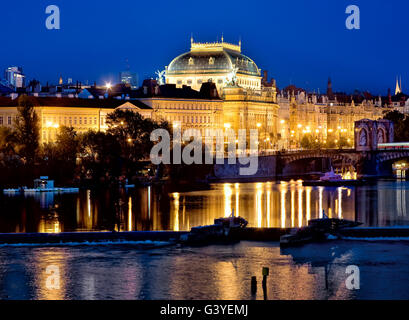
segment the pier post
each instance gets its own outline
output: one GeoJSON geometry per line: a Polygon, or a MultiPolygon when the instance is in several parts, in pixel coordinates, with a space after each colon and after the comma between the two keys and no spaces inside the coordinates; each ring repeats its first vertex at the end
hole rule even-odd
{"type": "Polygon", "coordinates": [[[263,267],[262,272],[263,277],[262,286],[263,290],[264,300],[267,300],[267,277],[269,274],[269,268],[265,267],[263,267]]]}
{"type": "Polygon", "coordinates": [[[254,295],[256,294],[257,290],[257,280],[256,276],[252,276],[251,281],[251,294],[254,295]]]}

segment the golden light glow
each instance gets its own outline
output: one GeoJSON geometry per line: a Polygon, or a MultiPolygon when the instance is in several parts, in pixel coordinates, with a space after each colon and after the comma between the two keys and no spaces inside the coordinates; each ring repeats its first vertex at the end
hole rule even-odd
{"type": "Polygon", "coordinates": [[[133,198],[129,197],[128,204],[128,231],[132,231],[132,199],[133,198]]]}
{"type": "Polygon", "coordinates": [[[308,222],[311,218],[311,193],[312,189],[311,187],[307,187],[306,190],[306,221],[308,222]]]}
{"type": "Polygon", "coordinates": [[[291,183],[290,189],[291,193],[291,227],[294,228],[295,226],[295,192],[294,183],[291,183]]]}
{"type": "Polygon", "coordinates": [[[317,188],[319,189],[319,218],[323,218],[323,192],[324,188],[322,187],[317,188]]]}
{"type": "Polygon", "coordinates": [[[238,217],[239,215],[239,195],[240,197],[239,183],[236,183],[235,186],[235,202],[236,200],[235,207],[235,216],[238,217]]]}
{"type": "Polygon", "coordinates": [[[286,226],[286,197],[287,187],[287,183],[283,182],[281,182],[280,186],[281,204],[281,228],[285,228],[286,226]]]}
{"type": "Polygon", "coordinates": [[[267,205],[266,203],[267,211],[266,213],[267,217],[267,227],[270,228],[271,226],[271,190],[269,189],[267,189],[267,194],[266,192],[267,200],[267,205]]]}
{"type": "Polygon", "coordinates": [[[229,217],[231,215],[232,211],[232,207],[231,198],[233,193],[232,189],[231,184],[227,183],[225,183],[223,187],[224,187],[224,196],[225,200],[224,203],[225,207],[224,209],[225,213],[224,215],[225,217],[229,217]]]}
{"type": "Polygon", "coordinates": [[[303,188],[302,181],[298,180],[297,182],[298,186],[297,185],[298,197],[298,224],[300,228],[302,226],[303,218],[303,188]]]}
{"type": "Polygon", "coordinates": [[[174,225],[173,230],[175,231],[179,231],[179,193],[175,192],[174,194],[173,192],[174,204],[174,225]]]}
{"type": "Polygon", "coordinates": [[[257,227],[260,228],[262,227],[262,192],[263,194],[262,187],[263,183],[257,183],[256,186],[257,191],[256,196],[256,202],[257,220],[257,227]]]}
{"type": "Polygon", "coordinates": [[[341,219],[342,219],[342,188],[338,188],[338,202],[337,200],[338,204],[338,218],[341,219]]]}

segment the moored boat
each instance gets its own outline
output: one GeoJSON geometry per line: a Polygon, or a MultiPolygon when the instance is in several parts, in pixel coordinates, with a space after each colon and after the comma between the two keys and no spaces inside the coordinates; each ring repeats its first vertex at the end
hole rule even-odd
{"type": "Polygon", "coordinates": [[[363,223],[347,220],[342,219],[330,218],[326,217],[324,212],[324,218],[320,219],[314,219],[308,221],[308,226],[302,228],[296,229],[291,230],[290,234],[285,235],[280,238],[280,247],[284,248],[289,247],[297,246],[313,242],[320,242],[325,241],[332,237],[338,238],[339,236],[338,232],[345,228],[353,228],[358,226],[363,223]]]}
{"type": "Polygon", "coordinates": [[[205,226],[193,227],[189,233],[181,237],[181,242],[186,244],[193,245],[204,245],[212,243],[219,243],[234,242],[238,240],[234,235],[234,231],[238,230],[243,229],[247,226],[248,222],[244,218],[240,217],[235,217],[232,212],[232,215],[228,217],[220,218],[214,220],[214,224],[205,226]]]}
{"type": "Polygon", "coordinates": [[[79,192],[79,188],[67,187],[54,187],[54,181],[48,179],[48,176],[42,176],[38,179],[34,179],[34,188],[21,187],[14,189],[4,189],[2,193],[10,195],[21,194],[29,194],[41,192],[67,193],[75,193],[79,192]]]}

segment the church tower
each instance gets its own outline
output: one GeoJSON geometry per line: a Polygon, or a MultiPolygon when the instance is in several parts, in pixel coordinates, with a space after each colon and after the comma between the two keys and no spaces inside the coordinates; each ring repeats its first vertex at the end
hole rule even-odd
{"type": "Polygon", "coordinates": [[[327,91],[327,95],[329,100],[334,100],[334,96],[332,86],[332,81],[330,77],[328,80],[327,91]]]}
{"type": "Polygon", "coordinates": [[[402,93],[402,87],[401,80],[400,78],[400,83],[398,78],[397,76],[396,83],[395,95],[397,95],[401,93],[402,93]]]}

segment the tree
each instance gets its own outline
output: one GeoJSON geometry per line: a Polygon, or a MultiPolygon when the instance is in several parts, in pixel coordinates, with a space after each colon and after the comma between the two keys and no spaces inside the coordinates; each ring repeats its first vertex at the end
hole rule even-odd
{"type": "Polygon", "coordinates": [[[57,152],[57,156],[60,160],[68,162],[75,162],[79,151],[79,139],[76,132],[73,127],[62,126],[59,130],[59,132],[57,135],[56,144],[57,152]]]}
{"type": "Polygon", "coordinates": [[[408,117],[396,110],[392,111],[390,111],[385,114],[383,118],[384,119],[392,121],[394,125],[394,140],[397,142],[402,142],[409,141],[409,131],[406,129],[409,128],[409,117],[408,117]]]}
{"type": "Polygon", "coordinates": [[[34,164],[39,148],[39,124],[38,117],[35,111],[34,106],[31,99],[25,95],[19,97],[18,104],[18,112],[15,123],[15,131],[16,141],[18,145],[18,153],[21,157],[25,159],[28,164],[34,164]]]}
{"type": "Polygon", "coordinates": [[[134,162],[144,158],[149,157],[150,152],[154,144],[150,139],[151,132],[159,128],[170,130],[169,126],[167,122],[157,122],[151,119],[142,117],[139,113],[128,110],[117,110],[107,116],[107,123],[109,128],[107,132],[111,134],[117,138],[121,146],[122,154],[123,157],[134,162]]]}
{"type": "Polygon", "coordinates": [[[118,177],[121,172],[121,158],[120,160],[121,148],[116,136],[106,132],[96,132],[91,130],[79,136],[80,153],[82,161],[82,169],[84,174],[94,180],[114,177],[118,177]]]}
{"type": "Polygon", "coordinates": [[[342,149],[344,148],[351,147],[351,144],[346,137],[340,137],[340,139],[338,141],[338,148],[342,149]]]}
{"type": "Polygon", "coordinates": [[[12,153],[13,155],[15,151],[16,141],[14,131],[7,127],[1,126],[0,129],[0,153],[4,153],[8,154],[12,153]]]}
{"type": "Polygon", "coordinates": [[[320,142],[314,137],[310,134],[305,134],[302,138],[300,142],[301,147],[304,149],[320,149],[322,146],[320,142]]]}

